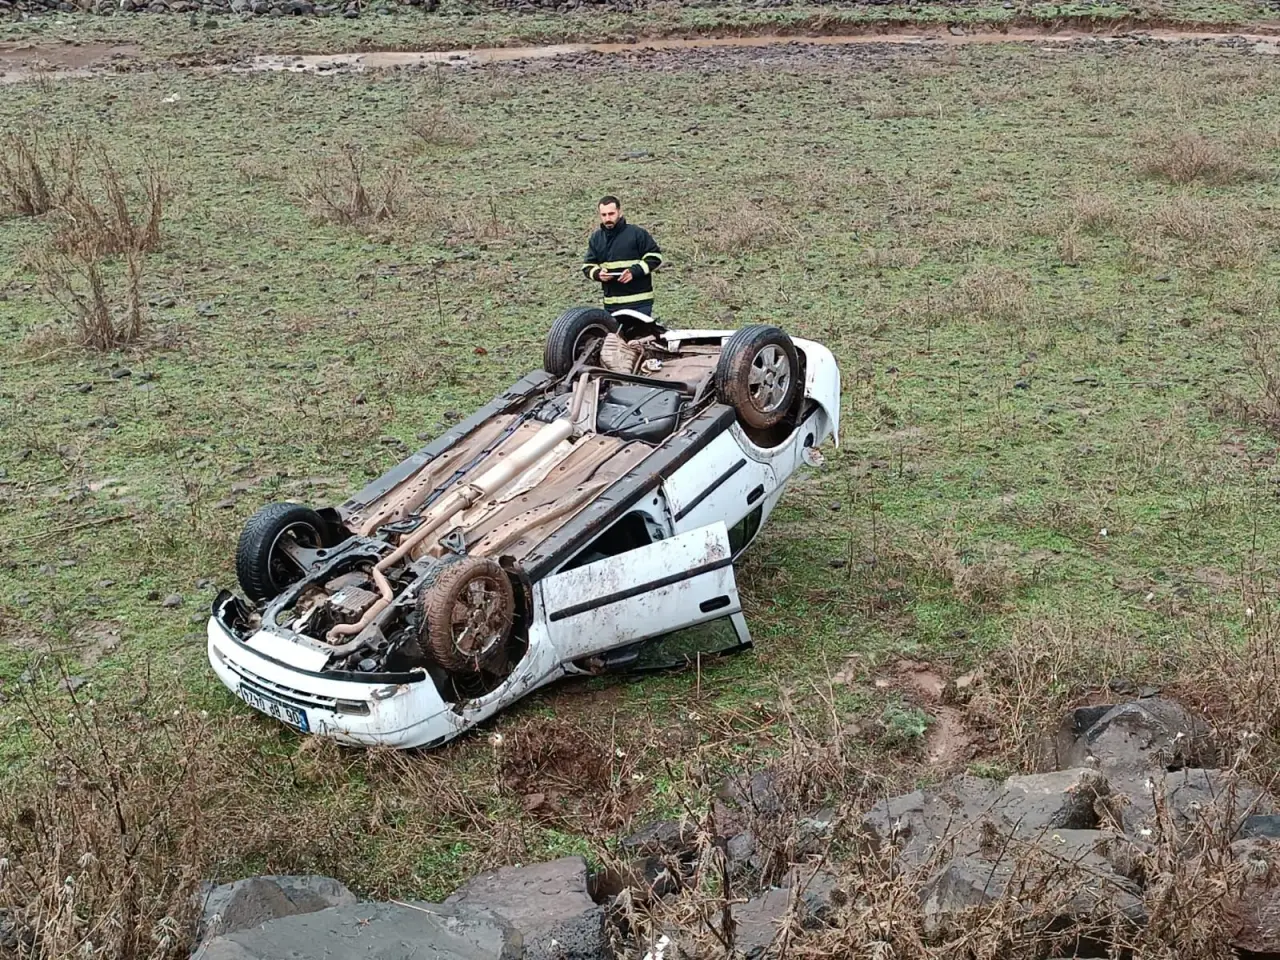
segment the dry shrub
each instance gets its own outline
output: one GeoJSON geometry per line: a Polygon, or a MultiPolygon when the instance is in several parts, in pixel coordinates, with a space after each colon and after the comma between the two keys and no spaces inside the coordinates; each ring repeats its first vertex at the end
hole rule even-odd
{"type": "Polygon", "coordinates": [[[1255,120],[1236,132],[1234,139],[1236,147],[1243,153],[1250,154],[1274,151],[1280,150],[1280,124],[1270,123],[1255,120]]]}
{"type": "Polygon", "coordinates": [[[64,202],[58,211],[60,222],[52,241],[58,250],[86,260],[131,253],[135,254],[157,250],[161,243],[161,227],[167,193],[166,179],[159,168],[149,165],[138,178],[138,191],[141,197],[140,208],[136,214],[132,209],[125,177],[101,146],[92,150],[92,171],[98,182],[95,190],[82,175],[76,177],[64,202]]]}
{"type": "Polygon", "coordinates": [[[1244,357],[1249,374],[1256,386],[1256,395],[1249,397],[1228,393],[1219,403],[1220,410],[1236,419],[1259,428],[1276,438],[1280,438],[1280,348],[1277,344],[1273,324],[1248,330],[1244,336],[1244,357]]]}
{"type": "Polygon", "coordinates": [[[1198,181],[1211,185],[1224,185],[1262,178],[1262,171],[1239,157],[1236,153],[1194,132],[1159,137],[1147,147],[1147,152],[1139,158],[1139,168],[1145,176],[1162,179],[1174,184],[1184,185],[1198,181]]]}
{"type": "Polygon", "coordinates": [[[1081,192],[1074,195],[1067,204],[1065,218],[1070,225],[1086,233],[1099,233],[1114,226],[1119,219],[1120,213],[1118,206],[1113,199],[1096,192],[1081,192]]]}
{"type": "Polygon", "coordinates": [[[874,247],[863,252],[861,259],[863,264],[876,270],[893,269],[913,269],[919,266],[923,260],[921,252],[913,248],[901,247],[874,247]]]}
{"type": "Polygon", "coordinates": [[[312,174],[302,185],[301,196],[318,219],[345,226],[365,226],[390,220],[404,214],[406,206],[406,189],[403,169],[397,166],[384,167],[372,181],[366,171],[366,162],[361,148],[353,144],[346,144],[338,155],[322,159],[316,165],[312,174]]]}
{"type": "Polygon", "coordinates": [[[1266,254],[1266,240],[1257,233],[1245,212],[1239,208],[1190,197],[1178,197],[1154,209],[1147,219],[1136,226],[1134,240],[1154,234],[1183,242],[1207,264],[1220,269],[1243,268],[1259,263],[1266,254]]]}
{"type": "Polygon", "coordinates": [[[1025,279],[1008,269],[991,266],[983,266],[966,275],[952,289],[947,308],[952,315],[975,317],[986,321],[1015,322],[1025,319],[1030,311],[1031,288],[1025,279]]]}
{"type": "Polygon", "coordinates": [[[945,530],[936,534],[925,534],[922,539],[921,548],[915,559],[927,572],[949,584],[957,600],[963,603],[984,607],[1002,604],[1020,585],[1021,579],[1016,570],[1003,558],[972,558],[960,544],[953,531],[945,530]]]}
{"type": "Polygon", "coordinates": [[[429,107],[421,108],[411,113],[406,122],[407,129],[422,145],[430,147],[444,146],[471,147],[477,144],[481,138],[473,126],[455,115],[446,107],[441,104],[429,107]]]}
{"type": "Polygon", "coordinates": [[[1057,247],[1058,257],[1061,263],[1068,266],[1077,266],[1088,256],[1088,244],[1082,238],[1079,232],[1074,229],[1068,228],[1059,237],[1057,247]]]}
{"type": "Polygon", "coordinates": [[[186,712],[159,721],[131,709],[101,707],[75,700],[69,719],[55,715],[53,704],[28,695],[29,717],[45,751],[44,760],[4,783],[0,835],[4,868],[0,870],[0,907],[24,956],[122,960],[175,960],[188,956],[197,908],[195,893],[204,868],[205,806],[222,786],[200,761],[212,738],[209,724],[186,712]]]}
{"type": "Polygon", "coordinates": [[[133,251],[127,251],[124,258],[125,274],[122,291],[112,289],[95,259],[76,253],[66,255],[48,252],[37,256],[36,265],[45,289],[71,316],[80,342],[91,349],[112,350],[137,342],[143,333],[146,304],[141,290],[142,266],[140,255],[133,251]]]}
{"type": "Polygon", "coordinates": [[[926,242],[939,253],[942,258],[951,262],[971,257],[979,251],[1002,251],[1011,249],[1016,246],[1017,238],[1014,225],[1002,217],[988,219],[945,222],[932,226],[925,231],[926,242]]]}
{"type": "Polygon", "coordinates": [[[78,177],[82,144],[79,139],[71,138],[45,144],[36,132],[9,132],[0,137],[0,214],[19,216],[42,216],[64,203],[78,177]]]}
{"type": "Polygon", "coordinates": [[[703,229],[699,244],[705,249],[718,254],[737,255],[767,248],[781,242],[799,243],[803,237],[784,212],[773,211],[757,203],[744,200],[727,206],[715,220],[715,227],[703,229]]]}

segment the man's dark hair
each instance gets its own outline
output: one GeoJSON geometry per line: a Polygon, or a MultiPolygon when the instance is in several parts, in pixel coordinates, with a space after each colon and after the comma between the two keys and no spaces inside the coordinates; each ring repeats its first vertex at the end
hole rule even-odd
{"type": "Polygon", "coordinates": [[[607,195],[598,201],[598,206],[612,205],[617,206],[620,210],[621,204],[617,197],[611,195],[607,195]]]}

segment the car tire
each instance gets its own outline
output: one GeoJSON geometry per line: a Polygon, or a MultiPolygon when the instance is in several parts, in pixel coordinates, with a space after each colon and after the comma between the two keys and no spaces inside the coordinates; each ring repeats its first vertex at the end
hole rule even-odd
{"type": "Polygon", "coordinates": [[[578,360],[585,356],[588,362],[595,363],[605,335],[618,331],[618,322],[608,311],[597,307],[576,307],[565,311],[554,321],[548,334],[544,349],[544,370],[556,377],[567,375],[578,360]]]}
{"type": "Polygon", "coordinates": [[[733,408],[743,425],[758,430],[767,430],[783,422],[793,409],[801,389],[798,351],[790,337],[780,328],[770,325],[753,325],[741,329],[732,335],[722,349],[715,372],[715,387],[718,398],[733,408]]]}
{"type": "Polygon", "coordinates": [[[274,597],[303,576],[303,572],[279,552],[282,537],[289,536],[308,549],[318,549],[324,546],[325,524],[317,512],[306,506],[294,503],[272,503],[262,507],[249,518],[241,532],[236,551],[236,572],[238,581],[246,596],[252,601],[257,602],[274,597]]]}
{"type": "Polygon", "coordinates": [[[442,668],[455,672],[478,672],[494,663],[502,655],[514,621],[515,601],[514,589],[506,572],[495,560],[485,557],[463,557],[445,563],[436,568],[429,584],[419,595],[420,625],[420,643],[430,658],[442,668]]]}

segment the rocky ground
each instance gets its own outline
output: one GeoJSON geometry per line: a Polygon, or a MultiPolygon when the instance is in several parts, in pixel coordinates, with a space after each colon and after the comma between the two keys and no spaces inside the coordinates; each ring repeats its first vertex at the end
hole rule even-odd
{"type": "Polygon", "coordinates": [[[995,780],[965,775],[857,811],[839,808],[797,810],[786,775],[773,769],[721,785],[719,798],[703,817],[653,823],[620,842],[616,861],[593,870],[581,856],[495,870],[472,879],[443,902],[360,902],[340,883],[324,877],[255,877],[204,890],[202,941],[195,954],[203,960],[268,960],[281,957],[377,957],[390,960],[428,955],[453,960],[505,960],[518,957],[590,960],[626,955],[781,957],[798,948],[850,946],[849,930],[861,925],[861,945],[880,944],[874,956],[918,956],[912,949],[975,939],[1004,943],[1008,956],[1109,956],[1166,937],[1170,922],[1184,925],[1184,947],[1206,933],[1250,956],[1280,953],[1280,809],[1268,790],[1237,775],[1204,722],[1172,701],[1153,698],[1074,709],[1044,746],[1049,771],[995,780]],[[907,892],[915,903],[891,902],[884,889],[907,892]]]}

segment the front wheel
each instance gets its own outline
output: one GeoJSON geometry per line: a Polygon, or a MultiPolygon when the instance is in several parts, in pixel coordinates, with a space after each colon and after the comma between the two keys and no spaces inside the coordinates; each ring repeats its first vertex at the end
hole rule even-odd
{"type": "Polygon", "coordinates": [[[746,426],[761,430],[767,430],[783,422],[794,407],[800,389],[798,352],[791,338],[780,328],[769,325],[752,325],[737,331],[724,345],[715,370],[716,392],[721,401],[733,407],[740,421],[746,426]]]}
{"type": "Polygon", "coordinates": [[[507,574],[494,559],[483,557],[463,557],[441,565],[419,599],[424,646],[432,660],[448,671],[478,672],[498,660],[503,652],[514,621],[515,605],[514,589],[507,574]]]}
{"type": "Polygon", "coordinates": [[[544,349],[544,370],[557,377],[567,375],[579,360],[592,364],[598,361],[605,336],[618,331],[618,321],[606,310],[596,307],[575,307],[564,312],[551,326],[544,349]]]}
{"type": "Polygon", "coordinates": [[[290,542],[307,549],[318,549],[324,546],[324,523],[318,513],[308,507],[293,503],[272,503],[261,508],[246,522],[238,542],[236,553],[236,570],[238,582],[248,598],[255,602],[272,598],[303,577],[304,572],[284,549],[290,542]]]}

